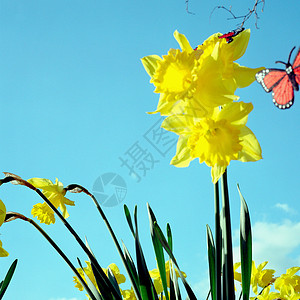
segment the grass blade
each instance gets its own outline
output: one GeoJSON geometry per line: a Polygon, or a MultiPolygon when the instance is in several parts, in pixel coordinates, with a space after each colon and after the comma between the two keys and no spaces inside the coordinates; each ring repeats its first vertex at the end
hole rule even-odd
{"type": "Polygon", "coordinates": [[[9,269],[4,279],[1,283],[0,294],[0,298],[1,300],[3,296],[6,291],[9,284],[15,271],[17,264],[18,260],[16,258],[12,264],[9,269]]]}
{"type": "Polygon", "coordinates": [[[155,234],[153,225],[156,221],[156,218],[149,204],[147,204],[149,218],[150,224],[150,229],[152,241],[156,257],[157,264],[161,279],[166,299],[169,300],[169,299],[166,274],[165,261],[163,250],[163,248],[159,240],[155,234]]]}
{"type": "Polygon", "coordinates": [[[242,195],[238,185],[238,189],[240,197],[241,202],[240,223],[240,246],[241,264],[242,286],[243,300],[248,300],[250,292],[251,275],[252,263],[252,243],[251,226],[250,217],[247,205],[243,196],[242,195]]]}
{"type": "Polygon", "coordinates": [[[210,287],[212,300],[216,300],[216,256],[216,252],[213,237],[210,227],[207,224],[207,233],[208,253],[209,271],[210,283],[210,287]]]}

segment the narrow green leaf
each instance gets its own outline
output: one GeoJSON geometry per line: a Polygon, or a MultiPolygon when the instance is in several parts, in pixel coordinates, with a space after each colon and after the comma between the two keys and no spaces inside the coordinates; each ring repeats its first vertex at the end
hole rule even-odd
{"type": "Polygon", "coordinates": [[[137,271],[131,256],[129,252],[124,243],[122,243],[123,245],[124,255],[126,262],[127,267],[127,271],[129,275],[131,282],[132,285],[136,295],[137,299],[141,299],[141,297],[139,289],[139,281],[137,271]]]}
{"type": "Polygon", "coordinates": [[[156,218],[149,204],[147,204],[149,218],[150,224],[150,229],[152,241],[156,257],[157,264],[161,279],[166,299],[169,300],[169,299],[166,274],[165,261],[163,250],[163,248],[159,240],[155,234],[153,224],[158,221],[156,221],[156,218]]]}
{"type": "Polygon", "coordinates": [[[245,200],[240,191],[239,187],[238,185],[238,189],[240,197],[241,202],[240,223],[240,246],[241,264],[242,286],[243,300],[248,300],[250,292],[251,275],[252,263],[252,243],[251,226],[250,217],[247,205],[245,200]]]}
{"type": "Polygon", "coordinates": [[[109,267],[108,269],[108,277],[110,281],[118,293],[121,299],[122,299],[122,294],[121,296],[120,288],[116,279],[113,273],[109,267]]]}
{"type": "Polygon", "coordinates": [[[215,262],[216,256],[216,252],[213,237],[210,227],[207,224],[207,233],[208,253],[209,270],[210,284],[210,288],[211,292],[212,300],[216,300],[216,266],[215,262]]]}
{"type": "Polygon", "coordinates": [[[134,237],[135,235],[135,234],[132,221],[130,212],[127,206],[125,204],[124,207],[124,211],[126,219],[128,223],[130,229],[133,235],[134,237]]]}
{"type": "Polygon", "coordinates": [[[223,296],[226,299],[235,299],[234,279],[233,266],[232,242],[230,213],[229,196],[228,191],[227,174],[226,170],[222,176],[222,199],[223,221],[222,233],[223,243],[224,268],[223,271],[223,286],[224,292],[223,296]]]}
{"type": "MultiPolygon", "coordinates": [[[[175,299],[177,300],[181,300],[181,296],[179,287],[178,283],[178,279],[176,273],[176,272],[173,261],[171,259],[170,264],[170,270],[169,274],[170,278],[170,285],[173,287],[175,295],[175,299]]],[[[170,299],[171,300],[171,296],[170,299]]]]}
{"type": "Polygon", "coordinates": [[[173,251],[173,244],[172,235],[171,228],[168,222],[167,225],[167,233],[169,248],[170,246],[171,251],[173,251]]]}
{"type": "Polygon", "coordinates": [[[191,288],[185,279],[185,278],[182,273],[171,250],[168,243],[165,238],[160,228],[157,223],[154,223],[154,227],[155,233],[157,236],[162,245],[168,254],[171,258],[173,262],[177,268],[181,279],[184,285],[190,300],[197,300],[197,299],[191,288]]]}
{"type": "Polygon", "coordinates": [[[138,274],[139,278],[140,290],[141,295],[143,300],[158,300],[157,294],[156,293],[151,279],[149,273],[144,256],[139,239],[138,229],[137,214],[137,206],[135,206],[134,216],[135,228],[135,241],[136,255],[138,274]]]}
{"type": "Polygon", "coordinates": [[[9,269],[4,279],[1,284],[0,294],[0,298],[1,300],[3,296],[6,291],[9,284],[15,271],[17,264],[18,260],[16,258],[12,264],[9,269]]]}

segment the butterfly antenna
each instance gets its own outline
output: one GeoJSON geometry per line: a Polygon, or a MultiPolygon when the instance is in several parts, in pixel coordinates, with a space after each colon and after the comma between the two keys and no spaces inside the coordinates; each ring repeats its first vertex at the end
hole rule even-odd
{"type": "Polygon", "coordinates": [[[288,63],[290,63],[290,60],[292,53],[296,47],[294,46],[291,51],[288,58],[288,63]]]}
{"type": "Polygon", "coordinates": [[[290,60],[293,50],[297,47],[293,47],[291,51],[290,52],[288,59],[288,63],[286,63],[281,61],[277,61],[274,63],[281,63],[287,66],[288,65],[290,64],[290,60]]]}

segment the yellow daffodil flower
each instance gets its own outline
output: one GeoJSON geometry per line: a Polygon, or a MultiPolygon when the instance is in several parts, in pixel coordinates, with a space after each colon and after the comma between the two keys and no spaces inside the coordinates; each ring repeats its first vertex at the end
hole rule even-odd
{"type": "Polygon", "coordinates": [[[212,113],[204,118],[199,118],[188,115],[175,115],[168,117],[163,121],[162,126],[166,130],[174,132],[179,135],[176,154],[170,163],[178,167],[187,167],[193,159],[198,158],[200,163],[204,162],[211,168],[211,172],[213,183],[216,183],[220,177],[225,171],[231,160],[239,160],[243,162],[256,161],[262,158],[260,146],[255,136],[249,128],[245,126],[247,121],[248,115],[254,107],[251,103],[235,102],[223,106],[222,109],[215,108],[212,113]]]}
{"type": "MultiPolygon", "coordinates": [[[[74,201],[69,200],[65,197],[66,191],[63,186],[63,184],[56,179],[54,185],[51,180],[39,178],[32,178],[27,181],[35,187],[41,189],[46,198],[57,208],[59,207],[61,210],[64,218],[67,218],[69,215],[66,208],[66,204],[67,205],[75,206],[74,201]]],[[[38,220],[42,223],[48,224],[55,223],[55,218],[54,213],[47,203],[39,203],[33,206],[33,208],[31,212],[33,216],[38,218],[38,220]]]]}
{"type": "Polygon", "coordinates": [[[129,289],[131,290],[121,290],[121,295],[122,293],[123,300],[135,300],[137,299],[133,290],[133,288],[129,289]]]}
{"type": "MultiPolygon", "coordinates": [[[[83,270],[80,268],[77,269],[77,270],[84,280],[86,281],[85,276],[88,276],[91,281],[94,285],[96,288],[97,286],[96,280],[95,278],[92,270],[91,263],[88,261],[86,261],[87,267],[83,268],[84,269],[84,273],[83,270]]],[[[120,273],[119,269],[116,265],[116,264],[113,263],[109,265],[107,269],[103,268],[104,273],[108,276],[108,268],[110,268],[116,279],[118,284],[124,283],[126,280],[125,276],[124,275],[120,273]]],[[[76,276],[74,276],[73,279],[76,288],[77,288],[81,291],[83,291],[83,287],[76,276]]],[[[135,299],[133,298],[128,298],[128,300],[131,299],[135,299]]],[[[128,292],[127,295],[129,295],[128,292]]]]}
{"type": "Polygon", "coordinates": [[[275,284],[274,285],[276,289],[280,291],[280,293],[287,294],[287,295],[292,293],[290,292],[296,292],[296,293],[300,292],[299,289],[299,283],[300,277],[299,275],[295,275],[300,269],[300,267],[292,267],[287,270],[286,274],[283,274],[275,280],[275,284]]]}
{"type": "MultiPolygon", "coordinates": [[[[268,287],[267,286],[275,281],[273,274],[274,274],[276,270],[268,269],[263,270],[263,269],[266,265],[268,262],[267,261],[262,263],[256,268],[255,263],[256,262],[252,261],[251,282],[252,289],[255,294],[258,295],[258,286],[262,288],[268,287]]],[[[241,274],[235,270],[240,267],[241,263],[240,262],[234,264],[234,279],[240,282],[242,281],[241,274]]],[[[269,288],[268,292],[264,289],[264,294],[265,296],[269,295],[269,288]]],[[[265,299],[266,298],[261,298],[261,299],[265,299]]]]}
{"type": "Polygon", "coordinates": [[[217,38],[222,34],[215,34],[208,38],[204,43],[193,50],[185,36],[175,31],[174,36],[182,50],[175,49],[171,49],[168,54],[161,57],[156,55],[152,55],[142,58],[142,62],[151,79],[150,81],[156,86],[155,92],[161,94],[157,108],[155,112],[159,112],[163,115],[171,115],[183,109],[186,113],[193,114],[199,117],[203,117],[206,113],[211,111],[214,107],[226,104],[239,99],[234,93],[237,88],[245,87],[252,83],[255,79],[255,74],[263,68],[252,69],[240,66],[235,61],[243,55],[247,47],[250,36],[250,30],[245,30],[235,37],[233,41],[228,45],[224,39],[217,38]]]}
{"type": "MultiPolygon", "coordinates": [[[[158,269],[154,269],[150,271],[149,272],[150,276],[153,280],[153,283],[157,294],[161,294],[163,291],[163,287],[159,271],[158,269]]],[[[171,268],[174,268],[173,264],[170,261],[170,260],[165,263],[166,274],[167,282],[167,286],[170,287],[170,275],[169,277],[170,271],[170,264],[172,264],[171,268]]],[[[177,277],[180,277],[179,272],[175,267],[175,271],[177,277]]],[[[186,276],[186,275],[183,271],[182,273],[185,278],[186,276]]]]}
{"type": "Polygon", "coordinates": [[[163,115],[168,115],[176,103],[181,100],[190,99],[193,95],[193,90],[195,86],[195,81],[197,77],[197,67],[199,63],[199,59],[202,53],[202,50],[193,50],[185,36],[175,31],[174,36],[181,48],[181,50],[177,49],[170,49],[167,55],[163,55],[161,59],[158,55],[152,55],[142,58],[141,60],[147,72],[151,78],[150,82],[156,87],[155,92],[161,94],[158,106],[155,112],[159,112],[163,115]]]}
{"type": "MultiPolygon", "coordinates": [[[[6,207],[2,201],[1,199],[0,202],[0,227],[3,224],[6,216],[6,207]]],[[[0,240],[0,257],[7,257],[9,254],[6,250],[2,248],[2,243],[0,240]]]]}
{"type": "Polygon", "coordinates": [[[252,265],[251,282],[252,289],[255,294],[258,294],[258,286],[262,288],[266,287],[267,286],[274,281],[274,278],[273,273],[274,275],[275,271],[276,270],[268,269],[263,270],[263,269],[266,265],[269,262],[264,262],[257,266],[257,269],[254,261],[252,261],[252,265]]]}

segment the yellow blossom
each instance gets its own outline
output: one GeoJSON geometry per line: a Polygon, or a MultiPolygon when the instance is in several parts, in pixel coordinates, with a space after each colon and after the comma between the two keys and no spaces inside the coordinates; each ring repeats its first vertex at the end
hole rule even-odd
{"type": "MultiPolygon", "coordinates": [[[[161,294],[163,291],[163,287],[159,271],[158,269],[154,269],[150,271],[149,272],[150,276],[153,280],[153,283],[157,294],[161,294]]],[[[172,264],[169,259],[165,264],[166,274],[167,282],[167,286],[170,287],[170,264],[172,265],[171,267],[171,271],[174,267],[173,264],[172,264]]],[[[175,272],[177,277],[180,277],[179,272],[175,267],[175,272]]],[[[183,271],[182,273],[185,278],[186,276],[186,275],[183,271]]]]}
{"type": "MultiPolygon", "coordinates": [[[[2,201],[1,199],[0,201],[0,227],[3,224],[6,216],[6,208],[3,202],[2,201]]],[[[0,257],[7,257],[9,254],[6,250],[2,248],[2,243],[0,240],[0,257]]]]}
{"type": "MultiPolygon", "coordinates": [[[[67,205],[75,206],[74,201],[70,200],[65,197],[66,191],[63,186],[63,184],[56,179],[54,185],[51,180],[39,178],[32,178],[27,181],[35,187],[41,189],[46,198],[57,208],[59,207],[62,212],[64,218],[67,218],[69,215],[66,208],[66,204],[67,205]]],[[[43,223],[48,224],[55,223],[55,218],[54,213],[47,203],[39,203],[33,206],[33,208],[31,212],[33,216],[38,218],[42,224],[43,223]]]]}
{"type": "Polygon", "coordinates": [[[234,102],[223,106],[222,109],[215,108],[212,113],[208,115],[204,118],[200,118],[188,115],[174,115],[166,118],[162,123],[162,127],[167,130],[172,131],[179,135],[177,146],[177,152],[170,163],[178,167],[187,167],[193,159],[198,158],[200,163],[204,162],[211,168],[211,172],[213,183],[216,183],[220,177],[225,171],[231,160],[239,160],[243,162],[256,161],[262,158],[260,146],[255,136],[249,128],[245,126],[247,121],[248,115],[254,107],[251,103],[238,102],[234,102]]]}
{"type": "Polygon", "coordinates": [[[247,47],[250,36],[250,30],[245,30],[235,37],[233,43],[227,44],[224,39],[218,39],[219,34],[215,34],[208,38],[204,43],[193,50],[185,36],[175,31],[174,36],[182,49],[171,49],[167,55],[163,55],[161,59],[158,55],[152,55],[142,58],[142,62],[151,79],[150,81],[156,86],[155,92],[161,94],[157,108],[155,112],[159,112],[163,115],[171,115],[183,109],[187,113],[202,117],[211,111],[214,107],[226,104],[239,99],[234,93],[237,87],[245,87],[252,83],[255,79],[255,74],[263,68],[252,69],[240,66],[234,61],[243,55],[247,47]]]}
{"type": "MultiPolygon", "coordinates": [[[[265,266],[266,266],[268,262],[266,261],[262,263],[256,267],[254,261],[252,261],[251,280],[251,284],[253,292],[257,295],[258,293],[258,286],[262,288],[266,288],[269,284],[273,283],[275,279],[274,279],[273,275],[276,271],[272,269],[267,269],[263,270],[265,266]]],[[[241,282],[241,273],[236,272],[236,270],[241,264],[242,263],[238,263],[234,264],[234,279],[241,282]]],[[[265,291],[267,289],[264,289],[264,293],[266,295],[270,292],[265,291]]],[[[270,298],[265,298],[268,299],[270,298]]]]}
{"type": "MultiPolygon", "coordinates": [[[[126,279],[124,275],[120,273],[119,268],[115,265],[117,264],[111,263],[106,270],[105,268],[102,269],[107,277],[108,275],[108,268],[112,271],[113,274],[116,279],[118,284],[125,283],[126,279]]],[[[86,261],[87,267],[83,268],[85,270],[84,271],[80,268],[77,269],[82,278],[86,281],[85,276],[89,276],[88,277],[94,285],[96,288],[97,286],[96,280],[95,278],[92,269],[90,261],[86,261]]],[[[76,288],[77,288],[81,291],[83,291],[83,287],[80,282],[76,276],[74,276],[73,279],[76,288]]],[[[135,299],[133,298],[128,298],[128,300],[131,299],[135,299]]],[[[129,295],[128,292],[127,295],[129,295]]]]}
{"type": "Polygon", "coordinates": [[[133,288],[129,289],[131,290],[121,290],[121,293],[123,297],[123,300],[135,300],[137,299],[133,290],[133,288]]]}
{"type": "Polygon", "coordinates": [[[299,282],[300,278],[298,275],[294,275],[300,270],[300,267],[291,267],[293,268],[289,268],[286,272],[286,274],[282,274],[280,277],[276,278],[274,285],[276,289],[280,291],[280,293],[288,295],[292,293],[299,292],[299,282]]]}

